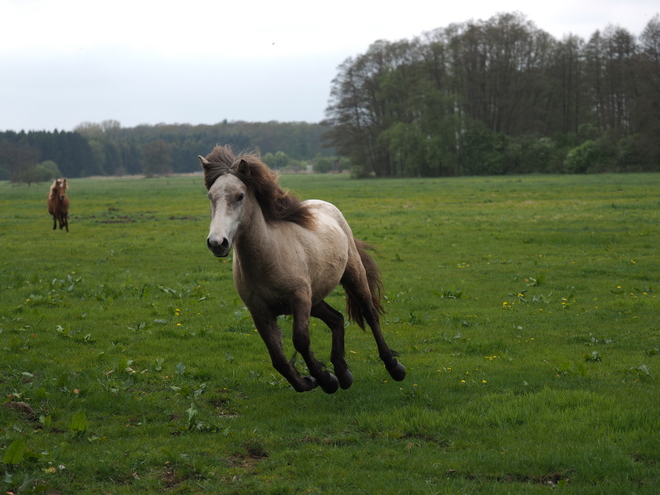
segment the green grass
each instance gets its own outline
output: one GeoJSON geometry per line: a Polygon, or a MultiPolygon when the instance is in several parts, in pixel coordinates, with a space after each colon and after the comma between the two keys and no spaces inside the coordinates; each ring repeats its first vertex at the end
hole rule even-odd
{"type": "MultiPolygon", "coordinates": [[[[0,456],[0,489],[17,493],[386,493],[538,493],[554,489],[564,493],[655,493],[660,482],[660,267],[657,247],[660,243],[660,175],[543,176],[352,181],[342,176],[283,176],[282,183],[304,197],[333,201],[344,213],[357,237],[377,245],[386,287],[384,333],[409,372],[404,382],[392,382],[378,358],[372,337],[352,325],[347,328],[347,358],[356,381],[349,390],[326,396],[320,389],[299,395],[272,369],[267,353],[233,287],[230,263],[214,258],[205,247],[210,212],[201,177],[130,180],[70,180],[70,234],[53,229],[46,207],[47,186],[16,187],[0,182],[0,456]]],[[[312,320],[312,346],[321,359],[329,358],[330,333],[320,322],[312,320]]],[[[281,318],[287,352],[292,354],[289,319],[281,318]]],[[[340,287],[327,300],[340,310],[344,304],[340,287]]]]}

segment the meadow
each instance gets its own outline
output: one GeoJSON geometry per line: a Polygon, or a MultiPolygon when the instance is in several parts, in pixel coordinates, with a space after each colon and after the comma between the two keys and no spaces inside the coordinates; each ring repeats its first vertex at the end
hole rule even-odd
{"type": "MultiPolygon", "coordinates": [[[[376,245],[385,285],[383,332],[409,373],[403,382],[392,381],[378,358],[373,338],[352,323],[347,329],[347,360],[356,381],[351,388],[328,396],[320,389],[299,395],[273,370],[266,350],[233,286],[230,259],[215,259],[205,246],[210,209],[201,177],[70,179],[70,232],[54,231],[46,207],[47,184],[17,187],[0,182],[0,487],[3,493],[91,494],[192,493],[270,494],[363,493],[455,494],[462,493],[656,493],[660,484],[660,174],[533,176],[359,181],[336,175],[283,176],[281,183],[305,199],[322,198],[340,207],[358,237],[376,245]]],[[[312,346],[319,358],[329,360],[330,332],[320,321],[311,320],[312,346]]],[[[327,301],[343,311],[343,290],[339,286],[327,301]]],[[[290,356],[290,319],[280,318],[290,356]]]]}

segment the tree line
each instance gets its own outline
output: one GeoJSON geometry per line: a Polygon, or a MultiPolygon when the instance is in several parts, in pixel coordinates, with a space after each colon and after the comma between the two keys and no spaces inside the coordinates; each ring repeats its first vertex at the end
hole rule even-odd
{"type": "Polygon", "coordinates": [[[501,13],[485,21],[471,21],[437,29],[410,40],[374,42],[365,53],[345,60],[332,83],[330,103],[326,111],[328,130],[326,139],[340,154],[350,157],[356,175],[399,176],[440,176],[519,173],[577,173],[607,171],[660,171],[660,16],[652,18],[638,38],[623,28],[611,25],[592,34],[588,41],[571,34],[558,41],[519,13],[501,13]]]}
{"type": "Polygon", "coordinates": [[[355,176],[439,176],[523,173],[578,173],[608,171],[660,171],[660,15],[652,18],[638,38],[622,27],[611,25],[592,34],[588,41],[571,34],[558,41],[519,13],[502,13],[489,19],[449,25],[408,40],[374,42],[365,53],[343,61],[333,82],[324,123],[256,123],[224,121],[215,125],[163,124],[122,128],[119,122],[82,123],[72,131],[0,132],[0,180],[32,182],[59,176],[74,177],[134,174],[157,175],[198,171],[197,154],[206,155],[217,144],[232,144],[237,150],[257,148],[271,168],[298,170],[312,163],[316,171],[335,171],[350,168],[355,176]]]}
{"type": "Polygon", "coordinates": [[[264,123],[230,122],[224,121],[215,125],[163,124],[123,128],[118,121],[109,120],[99,123],[82,123],[72,131],[0,132],[0,179],[31,183],[58,177],[82,177],[100,175],[144,174],[148,176],[199,171],[197,156],[208,154],[216,144],[231,144],[236,150],[257,149],[277,168],[301,168],[309,162],[325,168],[333,149],[321,146],[322,135],[325,129],[320,124],[268,122],[264,123]]]}

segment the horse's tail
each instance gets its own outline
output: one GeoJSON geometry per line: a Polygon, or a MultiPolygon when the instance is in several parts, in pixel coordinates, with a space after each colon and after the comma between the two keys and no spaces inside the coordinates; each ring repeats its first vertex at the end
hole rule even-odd
{"type": "MultiPolygon", "coordinates": [[[[383,289],[383,285],[380,270],[376,263],[367,251],[375,251],[374,247],[358,239],[354,239],[362,264],[365,268],[372,304],[379,315],[385,312],[381,302],[381,297],[383,289]]],[[[364,316],[362,308],[356,298],[348,291],[346,291],[346,305],[349,319],[357,324],[360,328],[364,330],[364,316]]]]}

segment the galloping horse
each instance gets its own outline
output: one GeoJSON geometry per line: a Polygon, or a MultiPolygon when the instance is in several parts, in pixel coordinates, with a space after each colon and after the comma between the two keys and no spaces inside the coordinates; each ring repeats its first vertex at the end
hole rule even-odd
{"type": "Polygon", "coordinates": [[[56,179],[51,186],[48,196],[48,211],[53,217],[53,229],[56,230],[58,220],[59,222],[59,227],[61,230],[64,226],[67,232],[69,231],[68,224],[68,217],[69,199],[66,195],[67,183],[67,179],[56,179]]]}
{"type": "Polygon", "coordinates": [[[369,246],[353,237],[352,231],[340,211],[332,204],[318,200],[302,201],[280,188],[277,175],[252,154],[235,155],[229,146],[216,146],[207,157],[199,156],[211,205],[211,223],[206,245],[216,257],[227,257],[233,245],[233,276],[238,293],[250,312],[255,325],[269,352],[274,368],[288,380],[295,390],[300,392],[312,390],[318,385],[327,393],[349,388],[354,380],[344,357],[344,317],[323,300],[339,283],[345,288],[348,316],[363,329],[365,321],[371,329],[377,344],[379,355],[393,379],[402,381],[407,371],[395,358],[396,354],[387,345],[380,329],[379,316],[383,311],[380,301],[382,284],[378,267],[366,251],[369,246]],[[316,358],[310,348],[309,323],[310,316],[321,319],[332,331],[331,361],[334,368],[334,375],[316,358]],[[283,352],[281,332],[276,319],[280,315],[293,315],[293,343],[296,350],[303,357],[311,376],[302,377],[283,352]]]}

